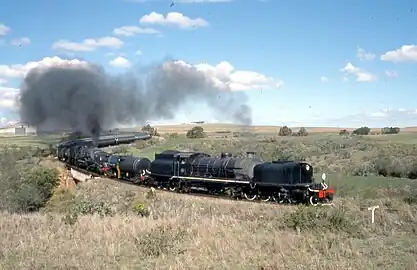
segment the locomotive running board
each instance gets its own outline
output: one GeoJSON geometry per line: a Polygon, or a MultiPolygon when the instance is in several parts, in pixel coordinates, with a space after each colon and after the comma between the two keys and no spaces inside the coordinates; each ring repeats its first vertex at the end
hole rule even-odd
{"type": "Polygon", "coordinates": [[[208,178],[190,177],[183,177],[177,176],[173,176],[169,179],[177,179],[192,180],[196,180],[210,182],[215,182],[232,183],[249,184],[251,183],[248,181],[229,180],[224,179],[208,178]]]}

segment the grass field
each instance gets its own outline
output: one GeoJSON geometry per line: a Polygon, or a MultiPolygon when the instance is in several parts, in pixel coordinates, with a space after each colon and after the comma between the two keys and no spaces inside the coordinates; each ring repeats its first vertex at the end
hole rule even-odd
{"type": "MultiPolygon", "coordinates": [[[[316,207],[278,206],[181,195],[158,191],[153,195],[146,189],[100,178],[71,188],[59,188],[43,210],[32,214],[12,214],[4,212],[0,213],[1,269],[335,269],[417,269],[417,180],[402,178],[376,176],[377,169],[382,166],[392,172],[405,176],[417,163],[417,133],[405,132],[397,135],[344,137],[334,134],[314,134],[304,137],[279,137],[269,132],[259,132],[251,136],[235,137],[228,133],[213,134],[203,139],[188,139],[181,135],[175,139],[168,135],[129,146],[121,146],[107,149],[114,152],[124,152],[153,158],[154,152],[175,148],[204,151],[212,154],[226,151],[242,155],[248,150],[254,150],[266,160],[303,157],[315,167],[317,178],[323,171],[327,173],[330,185],[336,188],[337,196],[333,207],[316,207]],[[370,213],[366,207],[379,204],[374,225],[371,222],[370,213]],[[75,207],[81,214],[75,220],[72,214],[75,207]]],[[[0,140],[6,143],[46,145],[39,139],[0,140]]],[[[167,129],[166,133],[183,133],[167,129]]]]}

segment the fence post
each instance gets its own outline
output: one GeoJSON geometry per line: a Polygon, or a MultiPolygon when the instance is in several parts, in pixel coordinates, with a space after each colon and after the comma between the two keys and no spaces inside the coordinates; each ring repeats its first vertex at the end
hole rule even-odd
{"type": "Polygon", "coordinates": [[[379,208],[379,205],[376,206],[368,207],[368,210],[371,211],[371,223],[374,223],[375,219],[375,210],[379,208]]]}

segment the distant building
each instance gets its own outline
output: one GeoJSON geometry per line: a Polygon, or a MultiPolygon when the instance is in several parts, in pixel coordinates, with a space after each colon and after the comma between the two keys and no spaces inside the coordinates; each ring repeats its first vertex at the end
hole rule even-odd
{"type": "Polygon", "coordinates": [[[0,135],[7,136],[13,135],[14,136],[19,136],[36,135],[36,128],[30,126],[24,123],[16,123],[18,124],[11,125],[6,127],[0,128],[0,135]]]}

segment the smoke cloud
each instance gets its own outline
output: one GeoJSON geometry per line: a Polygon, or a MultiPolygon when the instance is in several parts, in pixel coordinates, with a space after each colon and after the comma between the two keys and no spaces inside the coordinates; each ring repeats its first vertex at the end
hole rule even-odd
{"type": "Polygon", "coordinates": [[[166,120],[173,119],[180,109],[190,103],[207,103],[218,120],[248,125],[252,124],[251,109],[246,103],[247,99],[243,92],[233,92],[224,84],[220,85],[200,71],[183,62],[166,62],[148,69],[147,72],[130,72],[120,75],[108,75],[103,68],[97,65],[85,63],[35,67],[28,72],[21,84],[19,101],[18,102],[21,120],[35,127],[47,127],[51,129],[69,128],[75,131],[87,133],[95,140],[100,136],[100,130],[112,128],[120,124],[142,124],[149,120],[166,120]]]}

